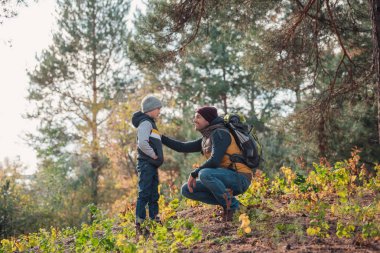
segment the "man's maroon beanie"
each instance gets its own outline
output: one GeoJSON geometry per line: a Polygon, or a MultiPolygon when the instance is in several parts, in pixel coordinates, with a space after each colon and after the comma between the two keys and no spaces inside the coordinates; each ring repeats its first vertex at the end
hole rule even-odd
{"type": "Polygon", "coordinates": [[[204,119],[210,123],[215,119],[218,117],[217,109],[215,107],[205,106],[200,108],[195,111],[200,114],[204,119]]]}

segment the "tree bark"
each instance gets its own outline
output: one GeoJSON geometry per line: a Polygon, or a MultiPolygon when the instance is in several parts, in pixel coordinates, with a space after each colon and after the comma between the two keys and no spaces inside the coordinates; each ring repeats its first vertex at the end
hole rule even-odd
{"type": "Polygon", "coordinates": [[[295,90],[294,89],[296,96],[295,112],[296,111],[298,111],[301,107],[301,88],[299,84],[298,84],[295,90]]]}
{"type": "Polygon", "coordinates": [[[97,206],[98,202],[98,185],[100,166],[100,160],[98,154],[94,153],[93,153],[91,157],[91,170],[92,168],[91,175],[91,196],[93,204],[97,206]]]}
{"type": "Polygon", "coordinates": [[[327,145],[327,141],[325,125],[325,115],[324,115],[322,110],[321,109],[319,122],[318,129],[318,142],[319,156],[322,157],[326,157],[327,145]]]}
{"type": "Polygon", "coordinates": [[[378,142],[380,145],[380,63],[380,9],[380,0],[370,0],[371,6],[372,31],[373,43],[373,52],[375,75],[376,75],[375,82],[375,87],[377,95],[377,118],[378,142]]]}
{"type": "Polygon", "coordinates": [[[254,82],[251,87],[250,85],[250,94],[249,98],[250,110],[250,114],[248,115],[256,115],[255,111],[255,107],[254,103],[255,101],[255,97],[254,82]]]}
{"type": "Polygon", "coordinates": [[[223,104],[223,108],[224,114],[227,114],[228,110],[227,101],[227,96],[226,94],[222,94],[221,97],[223,104]]]}
{"type": "Polygon", "coordinates": [[[97,63],[98,65],[97,56],[96,31],[96,9],[93,5],[92,14],[92,60],[92,106],[91,110],[92,116],[90,124],[92,137],[91,146],[91,164],[92,174],[91,191],[92,191],[91,195],[93,203],[96,205],[98,204],[98,184],[101,166],[100,161],[99,150],[97,117],[98,111],[98,97],[97,74],[97,63]]]}
{"type": "MultiPolygon", "coordinates": [[[[133,157],[131,156],[129,152],[127,152],[127,156],[133,167],[134,168],[136,168],[137,165],[136,164],[134,161],[133,157]]],[[[138,174],[136,169],[134,169],[134,173],[137,177],[138,174]]],[[[129,177],[132,178],[132,174],[128,171],[129,177]]]]}
{"type": "MultiPolygon", "coordinates": [[[[222,95],[223,107],[224,112],[226,115],[228,110],[227,101],[227,93],[223,94],[222,95]]],[[[223,81],[225,85],[226,83],[226,72],[224,64],[223,66],[223,81]]]]}

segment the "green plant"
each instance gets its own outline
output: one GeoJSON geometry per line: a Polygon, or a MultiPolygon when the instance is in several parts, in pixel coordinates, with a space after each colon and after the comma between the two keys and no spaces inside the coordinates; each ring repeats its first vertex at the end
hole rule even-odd
{"type": "Polygon", "coordinates": [[[347,238],[351,238],[353,235],[355,230],[355,226],[354,225],[349,223],[344,223],[339,221],[337,222],[336,235],[340,238],[344,237],[347,238]]]}

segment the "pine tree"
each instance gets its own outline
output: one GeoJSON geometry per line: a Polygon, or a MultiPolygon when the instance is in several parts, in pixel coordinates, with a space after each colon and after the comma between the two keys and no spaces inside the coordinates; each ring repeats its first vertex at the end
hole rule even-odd
{"type": "Polygon", "coordinates": [[[24,6],[28,4],[29,1],[27,0],[3,0],[1,1],[0,2],[0,25],[3,24],[6,19],[12,18],[18,15],[18,9],[20,6],[24,6]]]}
{"type": "MultiPolygon", "coordinates": [[[[98,204],[98,185],[99,177],[106,161],[101,153],[99,130],[110,114],[110,104],[125,87],[128,71],[125,55],[125,45],[128,39],[128,33],[126,20],[129,8],[129,0],[88,0],[80,1],[58,0],[58,31],[54,33],[53,44],[38,57],[38,65],[34,70],[29,72],[30,79],[29,100],[35,104],[34,112],[28,115],[32,118],[40,119],[40,132],[43,137],[45,129],[60,129],[62,135],[66,135],[69,140],[61,149],[71,152],[81,152],[83,157],[87,157],[91,169],[88,176],[91,193],[91,202],[98,204]]],[[[44,148],[48,152],[52,139],[49,135],[47,139],[39,138],[39,146],[44,148]]],[[[49,153],[44,153],[41,158],[49,157],[49,153]]]]}

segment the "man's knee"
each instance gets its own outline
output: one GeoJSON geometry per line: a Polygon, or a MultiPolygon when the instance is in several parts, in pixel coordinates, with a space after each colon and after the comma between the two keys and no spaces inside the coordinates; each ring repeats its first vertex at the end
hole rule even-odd
{"type": "Polygon", "coordinates": [[[187,198],[191,198],[189,197],[191,193],[190,193],[188,188],[187,183],[186,183],[182,185],[181,190],[181,195],[187,198]]]}
{"type": "Polygon", "coordinates": [[[210,169],[204,169],[200,171],[198,175],[199,180],[204,184],[208,184],[207,183],[212,177],[212,170],[210,169]]]}

